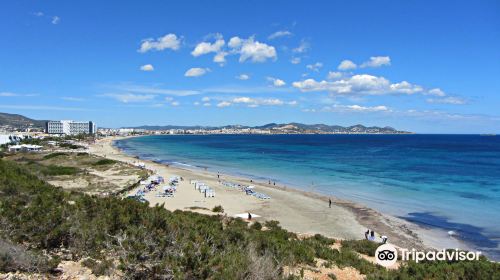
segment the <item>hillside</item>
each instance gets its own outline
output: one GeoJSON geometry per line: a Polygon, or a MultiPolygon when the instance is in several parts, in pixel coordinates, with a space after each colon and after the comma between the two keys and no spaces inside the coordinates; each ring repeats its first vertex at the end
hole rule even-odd
{"type": "Polygon", "coordinates": [[[373,126],[369,127],[359,124],[346,127],[337,125],[315,124],[305,124],[292,122],[283,124],[271,123],[259,126],[228,125],[224,126],[177,126],[171,125],[159,126],[161,125],[151,126],[147,125],[134,127],[125,127],[127,128],[151,130],[169,130],[173,129],[188,130],[210,130],[233,129],[255,129],[277,131],[288,131],[296,133],[371,133],[384,133],[388,134],[409,133],[405,131],[400,131],[390,127],[383,127],[373,126]]]}
{"type": "MultiPolygon", "coordinates": [[[[256,222],[249,224],[241,219],[228,218],[222,215],[206,215],[182,211],[170,212],[161,206],[151,207],[147,204],[114,196],[103,197],[86,195],[77,191],[65,191],[50,185],[24,167],[7,159],[0,159],[0,270],[0,280],[3,273],[25,273],[26,277],[17,277],[11,279],[35,279],[28,276],[34,273],[41,279],[60,276],[62,263],[76,262],[90,269],[92,274],[127,279],[304,279],[309,275],[308,279],[354,279],[344,273],[362,279],[493,279],[500,274],[500,265],[486,260],[447,262],[442,261],[400,263],[398,269],[388,270],[368,260],[373,257],[378,244],[365,240],[357,241],[335,240],[318,235],[310,236],[300,236],[282,229],[277,222],[269,221],[264,224],[256,222]]],[[[53,166],[58,170],[65,167],[53,166]]]]}
{"type": "Polygon", "coordinates": [[[34,128],[43,129],[45,125],[46,120],[35,120],[18,114],[0,113],[0,128],[4,128],[7,130],[23,130],[27,128],[34,128]]]}

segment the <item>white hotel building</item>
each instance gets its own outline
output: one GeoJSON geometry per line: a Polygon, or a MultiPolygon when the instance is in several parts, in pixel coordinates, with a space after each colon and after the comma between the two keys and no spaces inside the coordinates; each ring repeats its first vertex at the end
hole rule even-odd
{"type": "Polygon", "coordinates": [[[68,135],[89,134],[96,134],[96,124],[91,121],[83,122],[81,121],[63,120],[60,121],[48,121],[46,124],[46,132],[49,134],[60,134],[68,135]]]}

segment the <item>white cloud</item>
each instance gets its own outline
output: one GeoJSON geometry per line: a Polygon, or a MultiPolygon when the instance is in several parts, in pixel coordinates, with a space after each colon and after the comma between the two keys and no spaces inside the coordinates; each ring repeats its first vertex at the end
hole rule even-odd
{"type": "MultiPolygon", "coordinates": [[[[207,42],[203,42],[199,43],[191,53],[194,57],[197,57],[205,54],[212,53],[217,53],[216,57],[219,56],[217,60],[224,59],[225,54],[221,53],[220,53],[225,44],[224,38],[223,40],[221,36],[213,43],[207,42]]],[[[216,62],[221,62],[219,61],[215,61],[216,59],[214,58],[215,63],[216,62]]]]}
{"type": "Polygon", "coordinates": [[[335,80],[340,78],[344,75],[342,74],[344,73],[340,72],[329,71],[328,76],[327,74],[327,79],[331,80],[335,80]]]}
{"type": "Polygon", "coordinates": [[[140,48],[138,52],[144,53],[152,50],[161,51],[166,49],[177,50],[180,48],[180,44],[181,44],[180,38],[177,37],[177,35],[171,33],[161,37],[157,38],[156,40],[152,38],[149,38],[142,41],[140,48]]]}
{"type": "Polygon", "coordinates": [[[208,68],[199,68],[195,67],[197,68],[191,68],[186,71],[184,75],[186,77],[197,77],[205,75],[206,73],[210,71],[210,69],[208,68]]]}
{"type": "Polygon", "coordinates": [[[293,58],[289,61],[293,64],[300,64],[301,62],[301,58],[299,57],[295,57],[293,58]]]}
{"type": "Polygon", "coordinates": [[[363,63],[362,63],[360,67],[363,68],[370,67],[377,68],[375,67],[387,66],[391,65],[391,60],[389,56],[377,56],[373,57],[370,57],[370,60],[363,63]]]}
{"type": "Polygon", "coordinates": [[[448,97],[440,98],[430,98],[426,100],[429,104],[430,103],[447,104],[460,105],[466,104],[466,100],[462,99],[463,98],[449,96],[448,97]]]}
{"type": "Polygon", "coordinates": [[[140,70],[145,71],[154,71],[154,68],[152,64],[144,64],[146,65],[142,65],[140,68],[140,70]]]}
{"type": "Polygon", "coordinates": [[[320,68],[324,67],[323,66],[323,63],[319,62],[314,63],[316,64],[310,64],[306,66],[306,68],[312,71],[318,72],[320,68]]]}
{"type": "Polygon", "coordinates": [[[295,53],[305,53],[310,48],[310,44],[307,41],[303,40],[302,40],[299,46],[291,50],[295,53]]]}
{"type": "Polygon", "coordinates": [[[181,104],[177,101],[173,101],[172,103],[171,101],[171,105],[174,106],[178,106],[181,104]]]}
{"type": "Polygon", "coordinates": [[[193,105],[198,106],[200,105],[200,102],[196,101],[193,103],[193,105]]]}
{"type": "Polygon", "coordinates": [[[18,94],[10,92],[0,92],[0,97],[12,97],[19,96],[18,94]]]}
{"type": "Polygon", "coordinates": [[[33,15],[35,16],[40,17],[44,16],[44,13],[40,11],[38,12],[34,12],[33,15]]]}
{"type": "Polygon", "coordinates": [[[295,82],[292,85],[300,90],[304,92],[313,91],[326,91],[341,94],[359,94],[378,95],[399,93],[410,94],[421,92],[423,90],[420,86],[411,84],[405,81],[400,83],[391,84],[386,78],[369,75],[365,74],[361,74],[338,80],[332,81],[317,81],[313,79],[307,79],[303,81],[295,82]]]}
{"type": "Polygon", "coordinates": [[[165,101],[170,102],[174,100],[173,97],[168,96],[164,98],[165,101]]]}
{"type": "Polygon", "coordinates": [[[74,97],[61,97],[62,100],[76,102],[81,102],[86,100],[84,98],[74,97]]]}
{"type": "Polygon", "coordinates": [[[241,74],[235,77],[238,79],[241,80],[249,80],[250,78],[251,77],[247,74],[241,74]]]}
{"type": "Polygon", "coordinates": [[[322,112],[388,112],[391,110],[387,107],[382,105],[378,106],[371,106],[349,105],[342,105],[336,104],[332,106],[326,106],[321,109],[322,112]]]}
{"type": "Polygon", "coordinates": [[[288,105],[294,106],[298,104],[298,102],[294,100],[287,102],[288,105]]]}
{"type": "Polygon", "coordinates": [[[227,107],[231,105],[231,103],[226,101],[223,101],[219,103],[218,102],[217,107],[222,108],[227,107]]]}
{"type": "Polygon", "coordinates": [[[286,82],[280,79],[272,77],[267,77],[267,80],[271,82],[272,82],[273,86],[277,87],[281,87],[286,85],[286,82]]]}
{"type": "Polygon", "coordinates": [[[240,55],[239,61],[242,62],[249,60],[253,62],[264,62],[269,59],[276,60],[277,56],[276,49],[272,46],[256,41],[251,37],[247,39],[242,39],[238,37],[234,37],[230,39],[228,46],[233,49],[233,52],[241,54],[240,55]]]}
{"type": "Polygon", "coordinates": [[[38,94],[24,94],[9,92],[0,92],[0,97],[32,97],[40,95],[38,94]]]}
{"type": "Polygon", "coordinates": [[[144,94],[159,94],[177,96],[185,96],[198,95],[203,93],[202,91],[194,90],[188,90],[168,89],[146,86],[130,84],[120,84],[116,85],[105,86],[115,91],[117,90],[121,91],[137,93],[144,94]]]}
{"type": "Polygon", "coordinates": [[[343,70],[341,71],[356,69],[357,67],[357,65],[353,62],[349,60],[343,60],[339,65],[337,68],[339,70],[343,70]]]}
{"type": "Polygon", "coordinates": [[[211,105],[211,103],[204,103],[203,106],[206,107],[210,107],[211,105]]]}
{"type": "Polygon", "coordinates": [[[232,37],[228,43],[228,45],[229,47],[234,49],[235,48],[239,48],[242,44],[243,40],[241,38],[237,37],[232,37]]]}
{"type": "MultiPolygon", "coordinates": [[[[266,106],[280,106],[285,104],[286,103],[282,100],[275,98],[260,98],[240,97],[235,97],[237,98],[233,98],[230,102],[232,104],[244,104],[248,106],[249,107],[257,107],[261,105],[266,106]]],[[[292,105],[296,105],[294,104],[289,104],[292,105]]]]}
{"type": "Polygon", "coordinates": [[[399,83],[395,83],[390,85],[390,89],[394,92],[398,92],[406,94],[412,94],[419,93],[423,91],[423,89],[421,86],[412,84],[406,81],[403,81],[399,83]]]}
{"type": "Polygon", "coordinates": [[[226,61],[225,57],[229,54],[228,53],[223,51],[220,52],[219,52],[214,56],[213,61],[213,62],[218,63],[222,66],[223,66],[223,65],[226,61]]]}
{"type": "Polygon", "coordinates": [[[209,97],[203,97],[202,100],[203,102],[207,102],[211,100],[209,97]]]}
{"type": "Polygon", "coordinates": [[[445,92],[440,89],[441,88],[435,88],[430,90],[427,92],[423,94],[427,95],[431,95],[435,96],[442,97],[446,96],[445,92]]]}
{"type": "Polygon", "coordinates": [[[236,97],[238,98],[234,98],[233,101],[235,103],[254,103],[255,101],[254,99],[247,97],[236,97]]]}
{"type": "Polygon", "coordinates": [[[110,94],[104,94],[100,96],[115,98],[113,99],[115,99],[121,102],[125,103],[142,102],[149,101],[155,98],[155,95],[145,94],[122,93],[116,94],[112,93],[110,94]]]}
{"type": "Polygon", "coordinates": [[[56,16],[53,16],[52,19],[51,23],[55,25],[60,23],[60,17],[56,16]]]}
{"type": "Polygon", "coordinates": [[[282,30],[280,31],[275,32],[267,37],[269,38],[267,39],[272,40],[281,37],[289,37],[293,35],[290,31],[284,30],[282,30]]]}

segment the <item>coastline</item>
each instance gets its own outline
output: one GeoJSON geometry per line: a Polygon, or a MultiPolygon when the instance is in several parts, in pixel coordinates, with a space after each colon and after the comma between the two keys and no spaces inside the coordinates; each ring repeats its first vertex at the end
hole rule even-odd
{"type": "MultiPolygon", "coordinates": [[[[144,195],[151,205],[164,203],[167,210],[188,210],[208,214],[214,214],[209,209],[221,204],[228,216],[249,212],[262,216],[256,221],[269,220],[277,220],[285,229],[301,234],[319,234],[338,239],[363,239],[367,228],[375,230],[377,236],[384,235],[389,236],[389,242],[403,248],[415,249],[432,248],[438,249],[447,248],[456,248],[471,250],[468,246],[458,239],[451,237],[443,230],[425,228],[390,215],[384,214],[355,202],[292,188],[285,188],[277,186],[271,186],[266,182],[255,180],[251,184],[248,178],[220,173],[222,180],[246,185],[253,184],[256,190],[271,196],[272,200],[260,200],[254,197],[246,195],[240,191],[228,188],[219,183],[216,173],[203,170],[195,170],[139,159],[141,162],[145,162],[147,167],[166,178],[176,175],[182,176],[185,180],[179,184],[178,190],[174,198],[157,198],[153,192],[144,195]],[[216,198],[205,198],[189,183],[190,179],[204,181],[216,191],[216,198]],[[332,208],[327,207],[329,197],[333,203],[332,208]],[[189,207],[202,207],[206,209],[191,209],[189,207]]],[[[111,137],[100,140],[90,147],[90,153],[131,164],[139,160],[123,152],[113,145],[114,141],[137,136],[111,137]]]]}

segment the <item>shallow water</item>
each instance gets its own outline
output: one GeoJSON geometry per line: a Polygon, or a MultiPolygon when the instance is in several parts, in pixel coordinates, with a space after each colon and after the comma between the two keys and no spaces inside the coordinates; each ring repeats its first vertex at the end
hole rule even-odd
{"type": "Polygon", "coordinates": [[[500,259],[499,241],[500,233],[500,136],[460,135],[198,135],[166,135],[133,138],[116,141],[115,145],[126,152],[147,159],[194,168],[200,168],[273,181],[280,184],[331,195],[365,204],[386,213],[401,217],[421,225],[455,231],[459,238],[496,260],[500,259]]]}

